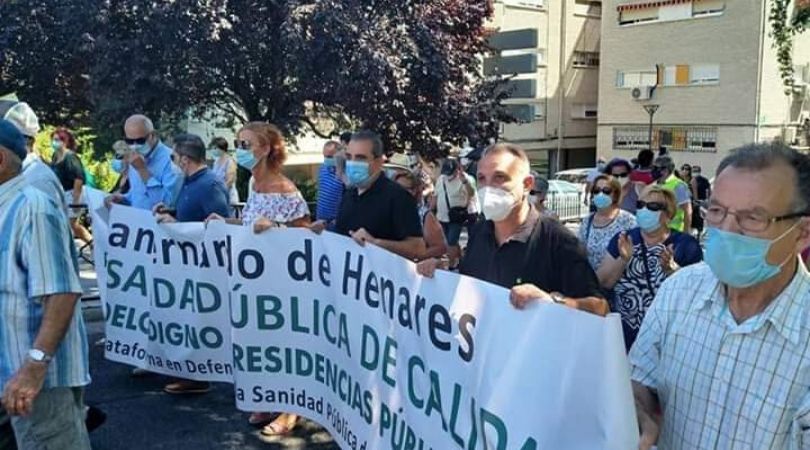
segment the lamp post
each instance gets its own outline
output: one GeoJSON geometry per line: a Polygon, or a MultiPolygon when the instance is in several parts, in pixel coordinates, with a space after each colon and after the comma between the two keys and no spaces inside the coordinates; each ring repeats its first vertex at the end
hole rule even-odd
{"type": "Polygon", "coordinates": [[[654,116],[660,105],[654,104],[643,105],[643,107],[649,116],[648,142],[649,150],[653,152],[652,145],[653,121],[654,116]]]}

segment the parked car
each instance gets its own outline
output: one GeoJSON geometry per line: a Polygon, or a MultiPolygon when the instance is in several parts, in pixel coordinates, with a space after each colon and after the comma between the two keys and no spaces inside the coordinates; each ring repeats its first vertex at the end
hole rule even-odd
{"type": "Polygon", "coordinates": [[[588,176],[594,168],[578,168],[574,169],[570,169],[561,171],[555,173],[553,177],[554,180],[560,180],[575,184],[584,186],[586,185],[588,176]]]}
{"type": "Polygon", "coordinates": [[[549,191],[548,191],[545,204],[547,208],[558,214],[559,220],[563,222],[578,221],[589,214],[589,210],[588,206],[584,204],[584,195],[579,185],[559,179],[549,180],[549,191]]]}

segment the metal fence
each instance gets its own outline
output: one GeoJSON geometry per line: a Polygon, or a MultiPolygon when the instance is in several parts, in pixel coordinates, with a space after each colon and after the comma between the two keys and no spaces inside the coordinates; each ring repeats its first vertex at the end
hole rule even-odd
{"type": "Polygon", "coordinates": [[[589,210],[588,206],[584,204],[584,194],[580,192],[578,193],[559,193],[549,192],[546,198],[545,204],[548,209],[554,212],[558,215],[560,221],[565,222],[574,222],[581,221],[583,217],[587,215],[589,210]]]}

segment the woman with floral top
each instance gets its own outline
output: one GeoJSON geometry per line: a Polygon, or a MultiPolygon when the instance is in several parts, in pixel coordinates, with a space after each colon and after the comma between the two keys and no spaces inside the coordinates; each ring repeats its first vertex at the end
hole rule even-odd
{"type": "MultiPolygon", "coordinates": [[[[251,226],[257,234],[278,226],[294,227],[308,227],[310,223],[310,213],[306,202],[295,184],[282,173],[282,166],[286,158],[286,152],[282,134],[276,126],[263,122],[250,122],[242,127],[235,143],[235,156],[237,164],[252,172],[253,181],[241,219],[224,219],[217,215],[212,215],[208,220],[225,220],[229,223],[251,226]]],[[[283,413],[274,419],[272,413],[255,412],[250,415],[249,423],[256,425],[264,425],[261,433],[266,436],[272,436],[289,434],[297,423],[298,415],[283,413]]]]}
{"type": "Polygon", "coordinates": [[[608,244],[613,237],[620,232],[629,230],[636,227],[636,221],[635,216],[620,208],[622,193],[622,187],[619,179],[606,175],[601,175],[595,178],[591,194],[592,203],[596,208],[596,212],[589,215],[581,224],[579,230],[579,239],[586,247],[589,262],[594,270],[597,270],[607,251],[608,244]]]}

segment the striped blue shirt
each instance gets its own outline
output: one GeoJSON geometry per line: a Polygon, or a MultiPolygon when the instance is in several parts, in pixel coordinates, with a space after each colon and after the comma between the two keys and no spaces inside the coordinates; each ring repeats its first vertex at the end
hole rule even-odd
{"type": "Polygon", "coordinates": [[[316,220],[332,221],[336,219],[344,188],[343,184],[337,177],[335,167],[330,167],[322,164],[319,171],[319,176],[318,195],[316,211],[316,220]]]}
{"type": "MultiPolygon", "coordinates": [[[[4,386],[23,364],[40,328],[44,311],[41,299],[49,295],[65,293],[82,293],[77,271],[76,251],[71,239],[66,217],[55,203],[39,190],[28,184],[22,174],[0,185],[0,286],[0,386],[4,386]]],[[[77,303],[71,323],[49,366],[44,384],[44,388],[85,386],[90,382],[87,338],[79,304],[77,303]]]]}

